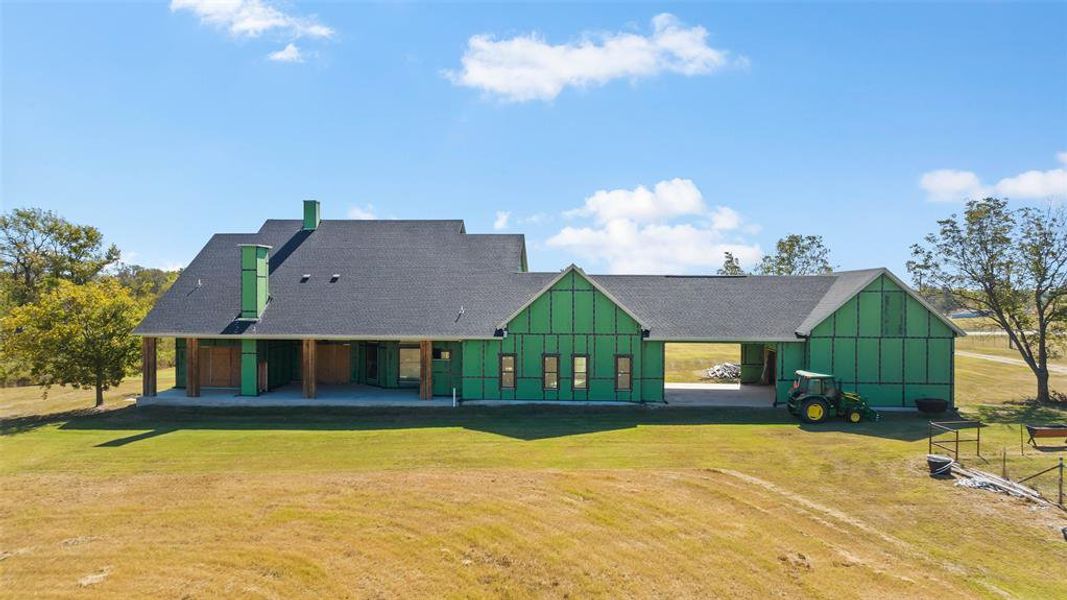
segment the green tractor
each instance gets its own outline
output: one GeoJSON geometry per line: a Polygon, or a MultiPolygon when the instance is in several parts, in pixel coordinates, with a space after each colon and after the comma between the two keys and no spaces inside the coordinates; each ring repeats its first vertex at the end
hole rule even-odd
{"type": "Polygon", "coordinates": [[[858,423],[863,420],[878,421],[879,416],[862,397],[857,394],[842,391],[835,376],[800,370],[796,370],[796,379],[789,393],[787,407],[790,413],[799,416],[805,423],[817,423],[825,421],[831,414],[843,417],[850,423],[858,423]]]}

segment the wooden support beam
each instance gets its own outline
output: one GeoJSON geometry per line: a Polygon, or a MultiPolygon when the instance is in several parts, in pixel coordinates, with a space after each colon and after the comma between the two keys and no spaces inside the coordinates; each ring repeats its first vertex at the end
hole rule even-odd
{"type": "Polygon", "coordinates": [[[153,337],[142,337],[142,396],[151,397],[157,395],[157,338],[153,337]]]}
{"type": "Polygon", "coordinates": [[[423,339],[420,343],[420,399],[430,400],[433,395],[432,384],[432,341],[423,339]]]}
{"type": "Polygon", "coordinates": [[[316,352],[317,344],[316,340],[310,339],[304,339],[302,349],[302,367],[303,389],[304,397],[309,398],[315,398],[317,391],[316,381],[317,371],[317,361],[316,352]]]}
{"type": "Polygon", "coordinates": [[[199,340],[195,338],[188,338],[186,345],[186,355],[187,359],[186,378],[186,395],[189,397],[200,397],[200,355],[199,340]]]}

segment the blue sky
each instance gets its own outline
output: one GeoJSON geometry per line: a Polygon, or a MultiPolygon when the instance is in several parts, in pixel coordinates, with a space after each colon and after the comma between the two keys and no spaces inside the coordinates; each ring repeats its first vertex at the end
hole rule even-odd
{"type": "Polygon", "coordinates": [[[2,163],[0,198],[4,207],[39,206],[99,227],[135,263],[157,266],[186,265],[214,231],[254,231],[265,218],[299,218],[302,198],[320,199],[325,218],[463,218],[470,232],[525,232],[533,270],[555,270],[574,261],[593,272],[714,272],[727,248],[751,262],[787,233],[822,234],[839,268],[885,266],[902,273],[909,247],[970,196],[993,193],[1036,206],[1067,197],[1067,5],[966,4],[799,4],[447,5],[178,0],[168,3],[3,3],[2,10],[2,163]]]}

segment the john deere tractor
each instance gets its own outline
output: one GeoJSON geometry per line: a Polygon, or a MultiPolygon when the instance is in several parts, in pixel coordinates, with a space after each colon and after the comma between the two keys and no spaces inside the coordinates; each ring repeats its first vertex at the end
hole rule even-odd
{"type": "Polygon", "coordinates": [[[849,423],[858,423],[863,420],[877,421],[880,417],[859,394],[842,391],[835,376],[799,370],[796,373],[796,379],[789,393],[787,409],[806,423],[818,423],[824,421],[833,415],[844,417],[849,423]]]}

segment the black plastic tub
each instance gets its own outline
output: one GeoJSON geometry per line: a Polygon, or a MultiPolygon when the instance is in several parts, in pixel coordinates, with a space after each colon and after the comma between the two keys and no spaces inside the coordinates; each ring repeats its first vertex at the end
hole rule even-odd
{"type": "Polygon", "coordinates": [[[951,467],[954,462],[952,458],[946,456],[933,454],[927,454],[927,461],[931,476],[948,476],[951,472],[951,467]]]}
{"type": "Polygon", "coordinates": [[[938,414],[946,412],[948,410],[949,404],[947,400],[939,398],[919,398],[914,401],[915,405],[919,411],[925,414],[938,414]]]}

